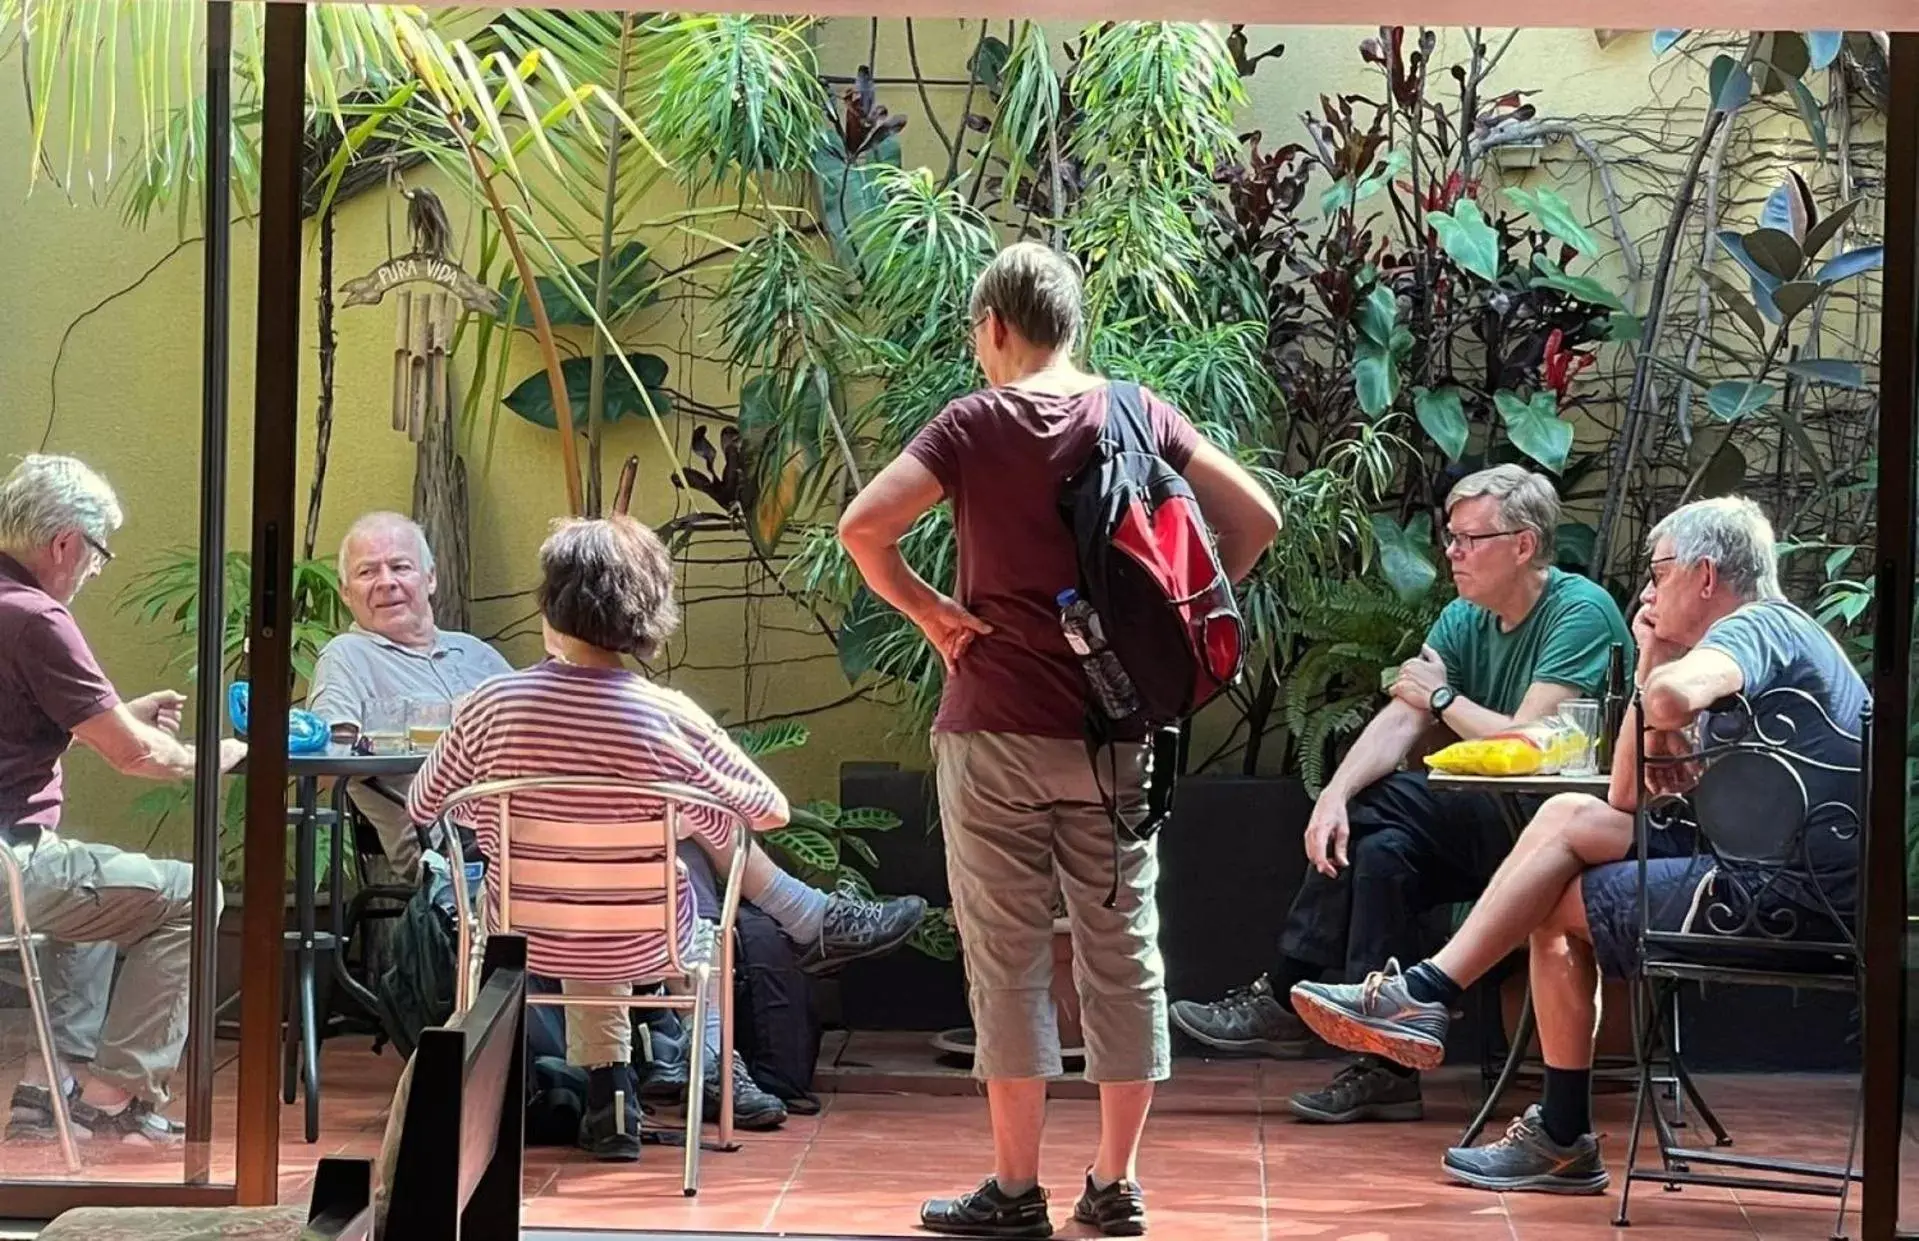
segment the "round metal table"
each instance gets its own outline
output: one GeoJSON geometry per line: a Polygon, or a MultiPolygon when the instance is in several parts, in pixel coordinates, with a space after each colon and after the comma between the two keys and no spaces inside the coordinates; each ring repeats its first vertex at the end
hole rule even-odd
{"type": "MultiPolygon", "coordinates": [[[[306,1098],[305,1137],[310,1144],[319,1138],[320,1053],[320,1017],[317,992],[317,956],[323,952],[331,958],[332,980],[370,1012],[378,1012],[373,994],[347,971],[341,940],[345,912],[342,835],[347,819],[343,794],[348,780],[410,776],[424,763],[427,754],[361,755],[341,746],[330,746],[326,752],[287,756],[287,773],[297,786],[297,813],[295,821],[295,927],[284,932],[288,950],[294,959],[295,985],[288,989],[283,1044],[283,1100],[291,1106],[303,1086],[306,1098]],[[316,859],[320,820],[319,785],[327,779],[336,782],[328,863],[329,931],[317,930],[316,859]]],[[[243,760],[232,774],[245,775],[246,764],[243,760]]]]}

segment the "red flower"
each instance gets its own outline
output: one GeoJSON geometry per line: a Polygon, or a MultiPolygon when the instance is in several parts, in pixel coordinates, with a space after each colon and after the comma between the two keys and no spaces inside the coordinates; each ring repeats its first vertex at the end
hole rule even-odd
{"type": "Polygon", "coordinates": [[[1555,328],[1548,336],[1543,354],[1542,367],[1545,384],[1563,400],[1572,381],[1579,373],[1593,365],[1596,360],[1594,354],[1565,348],[1563,332],[1555,328]]]}

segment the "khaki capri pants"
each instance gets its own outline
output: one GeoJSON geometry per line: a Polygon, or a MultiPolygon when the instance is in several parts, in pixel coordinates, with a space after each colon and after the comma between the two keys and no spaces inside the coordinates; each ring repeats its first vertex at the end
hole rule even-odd
{"type": "Polygon", "coordinates": [[[1155,843],[1121,839],[1117,853],[1119,884],[1113,909],[1104,906],[1114,881],[1114,828],[1100,789],[1116,801],[1122,821],[1135,824],[1144,816],[1143,747],[1124,746],[1101,752],[1099,780],[1083,741],[996,733],[940,733],[932,738],[950,889],[963,950],[976,1038],[975,1076],[984,1079],[1044,1078],[1062,1074],[1058,1033],[1050,993],[1055,895],[1063,895],[1074,947],[1074,981],[1081,1001],[1088,1081],[1100,1082],[1158,1081],[1170,1076],[1169,1032],[1154,892],[1158,869],[1155,843]]]}

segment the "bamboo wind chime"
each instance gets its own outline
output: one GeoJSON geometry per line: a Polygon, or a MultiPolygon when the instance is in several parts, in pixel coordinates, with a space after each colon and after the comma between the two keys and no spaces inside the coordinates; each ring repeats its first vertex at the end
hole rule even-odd
{"type": "Polygon", "coordinates": [[[392,382],[392,429],[404,432],[412,443],[418,444],[430,419],[442,418],[449,410],[448,362],[456,316],[453,295],[443,289],[431,288],[423,291],[401,292],[396,298],[396,324],[392,382]]]}
{"type": "MultiPolygon", "coordinates": [[[[430,189],[399,189],[407,204],[407,226],[412,242],[409,253],[391,258],[372,272],[342,285],[343,305],[374,305],[393,292],[396,311],[391,399],[391,427],[419,445],[430,426],[438,425],[450,414],[451,394],[449,367],[454,330],[460,314],[466,310],[492,315],[500,314],[504,303],[498,293],[475,280],[448,257],[452,228],[442,204],[430,189]]],[[[389,256],[392,250],[389,224],[389,256]]]]}

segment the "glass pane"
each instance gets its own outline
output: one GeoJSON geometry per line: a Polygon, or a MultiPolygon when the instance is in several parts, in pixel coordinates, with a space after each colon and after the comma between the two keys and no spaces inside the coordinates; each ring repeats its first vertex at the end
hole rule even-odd
{"type": "MultiPolygon", "coordinates": [[[[11,1100],[5,1141],[0,1141],[0,1187],[40,1183],[220,1186],[233,1178],[234,1114],[227,1078],[237,1045],[217,1038],[210,1009],[197,1027],[188,1020],[192,979],[220,977],[218,920],[196,937],[194,875],[221,873],[219,850],[196,851],[191,753],[198,693],[223,690],[217,669],[197,676],[202,282],[206,249],[199,205],[205,144],[178,138],[200,124],[208,5],[165,0],[159,5],[98,5],[97,43],[21,38],[22,6],[0,9],[0,197],[5,197],[10,276],[0,296],[1,475],[20,466],[13,484],[36,520],[6,534],[11,557],[0,566],[0,814],[35,944],[0,946],[0,1091],[11,1100]],[[70,1166],[48,1084],[51,1077],[74,1084],[67,1117],[78,1163],[70,1166]],[[30,611],[44,598],[71,603],[71,622],[57,626],[30,611]],[[59,748],[76,726],[82,738],[62,756],[59,748]],[[61,459],[19,465],[29,451],[61,459]]],[[[82,6],[57,4],[25,11],[56,28],[82,6]]],[[[0,925],[12,926],[14,901],[0,888],[0,925]]],[[[49,1211],[60,1204],[45,1192],[26,1199],[49,1211]]]]}

